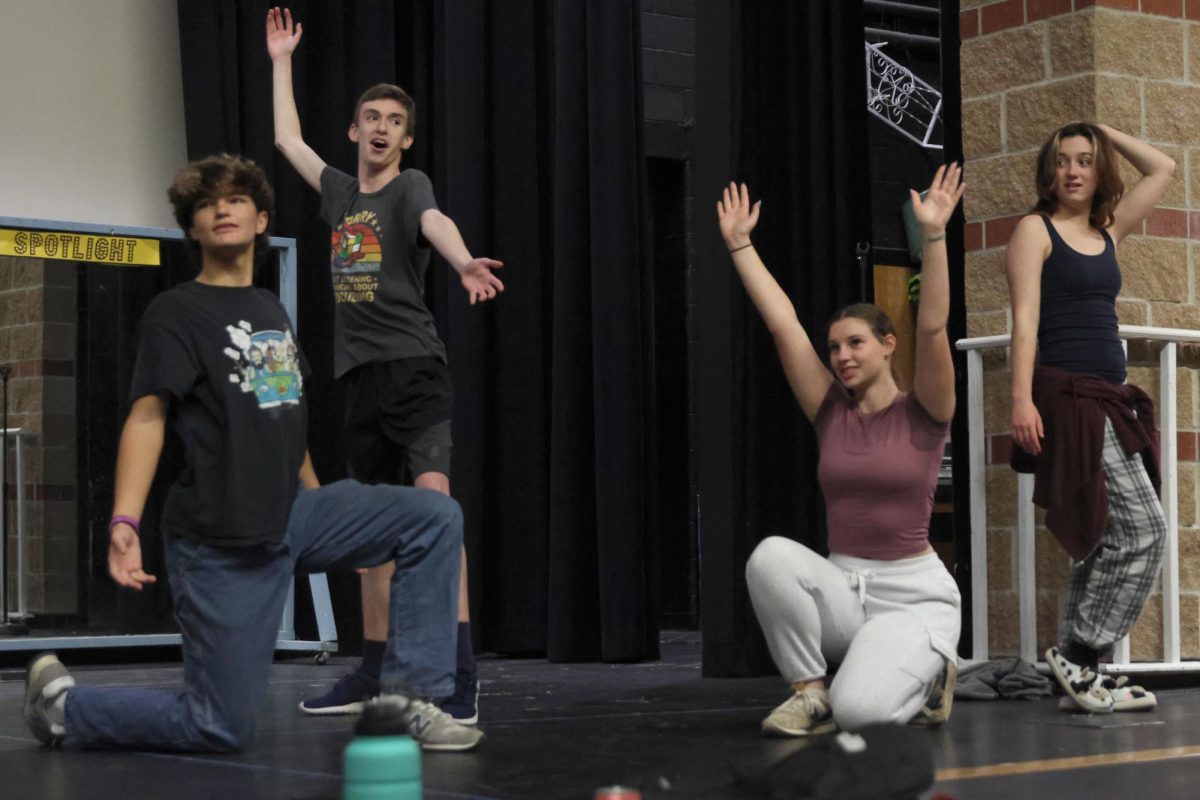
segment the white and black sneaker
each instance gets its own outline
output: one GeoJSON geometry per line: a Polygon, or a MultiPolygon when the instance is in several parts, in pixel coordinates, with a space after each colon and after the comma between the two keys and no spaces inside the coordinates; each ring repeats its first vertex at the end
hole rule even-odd
{"type": "Polygon", "coordinates": [[[369,736],[407,734],[417,741],[424,750],[444,752],[457,752],[470,751],[486,737],[482,731],[459,723],[433,703],[396,694],[385,693],[365,703],[361,718],[355,728],[356,735],[369,736]]]}
{"type": "MultiPolygon", "coordinates": [[[[1154,693],[1147,690],[1140,686],[1131,684],[1127,676],[1114,677],[1106,675],[1101,678],[1103,688],[1108,690],[1113,699],[1113,712],[1147,711],[1152,710],[1156,707],[1157,703],[1154,693]]],[[[1076,711],[1080,710],[1078,705],[1072,698],[1065,696],[1059,700],[1059,711],[1076,711]]]]}
{"type": "Polygon", "coordinates": [[[1104,686],[1104,677],[1088,667],[1077,664],[1067,659],[1060,651],[1058,647],[1051,647],[1045,653],[1045,657],[1056,679],[1067,696],[1080,708],[1090,713],[1108,714],[1114,712],[1114,698],[1109,689],[1104,686]]]}
{"type": "Polygon", "coordinates": [[[53,746],[59,743],[66,733],[64,709],[66,693],[75,686],[75,680],[53,652],[37,654],[28,664],[26,672],[26,686],[24,706],[24,718],[31,732],[42,743],[53,746]]]}

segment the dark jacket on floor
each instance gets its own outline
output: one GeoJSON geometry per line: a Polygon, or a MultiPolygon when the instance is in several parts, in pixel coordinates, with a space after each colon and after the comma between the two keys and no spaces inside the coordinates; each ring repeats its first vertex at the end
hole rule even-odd
{"type": "Polygon", "coordinates": [[[1099,542],[1107,521],[1108,501],[1102,462],[1105,418],[1111,420],[1116,434],[1127,454],[1141,453],[1148,476],[1157,492],[1160,486],[1158,433],[1155,426],[1153,401],[1139,386],[1114,384],[1097,377],[1038,366],[1033,375],[1033,401],[1041,416],[1045,434],[1040,455],[1035,457],[1014,444],[1010,465],[1015,471],[1035,474],[1034,503],[1047,510],[1045,524],[1074,560],[1084,560],[1099,542]]]}

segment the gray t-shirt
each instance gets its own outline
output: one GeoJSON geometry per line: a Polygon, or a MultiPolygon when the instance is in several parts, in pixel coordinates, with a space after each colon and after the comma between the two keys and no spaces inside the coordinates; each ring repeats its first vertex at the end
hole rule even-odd
{"type": "Polygon", "coordinates": [[[412,168],[404,171],[376,193],[361,193],[356,178],[327,165],[321,176],[321,218],[332,227],[331,267],[335,309],[335,377],[340,377],[359,364],[419,356],[433,356],[445,361],[445,349],[437,334],[434,320],[424,301],[424,282],[431,255],[431,246],[420,234],[420,214],[437,206],[428,176],[412,168]]]}

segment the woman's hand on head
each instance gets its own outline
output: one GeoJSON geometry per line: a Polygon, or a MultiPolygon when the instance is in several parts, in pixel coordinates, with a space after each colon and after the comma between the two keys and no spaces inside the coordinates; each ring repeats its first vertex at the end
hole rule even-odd
{"type": "Polygon", "coordinates": [[[750,234],[757,225],[762,200],[750,205],[748,188],[744,182],[739,188],[733,181],[724,190],[722,200],[718,202],[717,207],[719,224],[722,235],[729,250],[750,245],[750,234]]]}
{"type": "Polygon", "coordinates": [[[944,230],[965,190],[965,184],[962,180],[962,167],[956,162],[949,165],[942,165],[937,171],[923,200],[916,191],[910,190],[910,194],[915,218],[925,234],[937,234],[944,230]]]}

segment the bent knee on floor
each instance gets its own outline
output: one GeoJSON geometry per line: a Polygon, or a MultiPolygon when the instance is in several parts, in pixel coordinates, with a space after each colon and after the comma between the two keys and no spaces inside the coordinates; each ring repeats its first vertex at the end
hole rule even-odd
{"type": "Polygon", "coordinates": [[[839,729],[851,731],[878,724],[906,724],[912,715],[906,711],[903,703],[881,701],[877,698],[830,691],[830,703],[832,712],[839,729]]]}
{"type": "Polygon", "coordinates": [[[217,721],[213,720],[199,722],[196,727],[197,751],[213,753],[237,753],[248,749],[253,742],[256,730],[255,720],[251,717],[217,721]]]}

